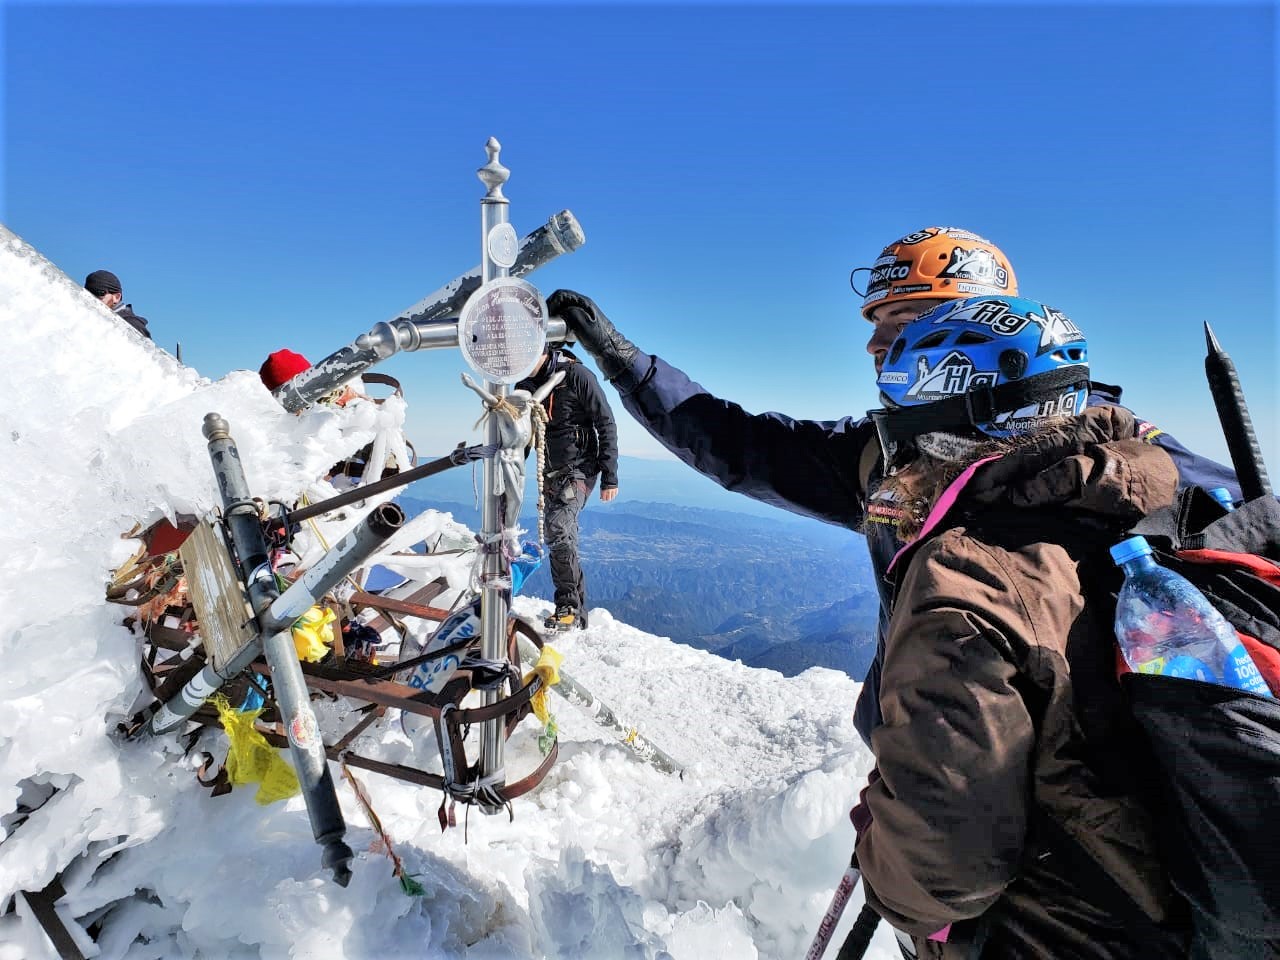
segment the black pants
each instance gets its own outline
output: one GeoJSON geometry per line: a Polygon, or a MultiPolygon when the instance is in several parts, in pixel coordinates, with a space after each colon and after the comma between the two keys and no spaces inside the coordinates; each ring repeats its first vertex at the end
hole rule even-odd
{"type": "Polygon", "coordinates": [[[570,606],[581,613],[586,609],[585,582],[578,555],[579,524],[578,516],[595,485],[598,473],[586,478],[576,473],[552,480],[545,495],[545,532],[549,547],[551,576],[555,587],[554,600],[557,607],[570,606]]]}

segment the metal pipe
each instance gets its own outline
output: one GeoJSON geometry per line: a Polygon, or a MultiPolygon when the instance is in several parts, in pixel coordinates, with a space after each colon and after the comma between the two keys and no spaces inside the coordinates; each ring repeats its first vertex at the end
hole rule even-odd
{"type": "Polygon", "coordinates": [[[461,444],[448,455],[361,487],[350,490],[325,500],[290,512],[284,519],[287,524],[292,525],[337,509],[350,503],[361,501],[375,495],[437,474],[453,467],[472,462],[484,456],[484,447],[480,445],[465,447],[461,444]]]}
{"type": "Polygon", "coordinates": [[[250,494],[237,449],[231,436],[228,422],[215,412],[205,416],[203,430],[223,505],[223,515],[242,580],[248,590],[251,606],[255,614],[269,604],[278,593],[270,567],[267,545],[263,534],[257,505],[250,494]]]}
{"type": "MultiPolygon", "coordinates": [[[[457,346],[457,316],[470,296],[486,278],[482,262],[389,321],[378,323],[371,330],[277,388],[273,394],[289,412],[298,412],[374,365],[398,352],[457,346]]],[[[563,254],[575,251],[585,242],[585,235],[573,214],[565,209],[520,242],[515,261],[508,272],[496,275],[522,277],[563,254]]]]}
{"type": "Polygon", "coordinates": [[[322,862],[341,886],[349,882],[352,851],[344,842],[345,824],[328,767],[323,743],[291,637],[292,623],[347,574],[365,563],[378,547],[404,523],[404,514],[396,504],[381,504],[282,594],[275,585],[265,539],[227,421],[214,412],[205,417],[204,432],[223,502],[226,524],[259,627],[257,638],[243,647],[220,674],[210,663],[151,718],[147,728],[153,733],[164,733],[192,714],[226,680],[240,673],[261,651],[265,653],[315,839],[323,847],[322,862]],[[264,643],[262,632],[270,631],[264,643]]]}
{"type": "MultiPolygon", "coordinates": [[[[404,522],[404,512],[395,504],[382,504],[345,536],[281,594],[269,569],[266,546],[253,502],[247,496],[247,487],[226,421],[214,413],[206,417],[205,432],[224,504],[224,514],[235,551],[242,560],[247,557],[255,579],[250,583],[246,577],[251,606],[259,623],[259,641],[263,632],[287,629],[307,609],[351,572],[364,565],[404,522]]],[[[247,645],[219,669],[210,663],[152,715],[145,730],[154,735],[167,733],[196,712],[220,687],[246,669],[261,654],[261,643],[256,641],[247,645]]]]}
{"type": "Polygon", "coordinates": [[[367,333],[285,382],[274,391],[275,398],[290,412],[298,412],[331,392],[377,363],[393,355],[413,341],[414,331],[412,324],[399,324],[379,323],[367,333]]]}
{"type": "MultiPolygon", "coordinates": [[[[458,347],[458,324],[456,320],[426,323],[417,326],[422,342],[416,349],[423,350],[458,347]]],[[[549,342],[563,342],[569,339],[565,321],[558,317],[547,317],[546,337],[549,342]]]]}
{"type": "MultiPolygon", "coordinates": [[[[505,275],[523,277],[561,255],[575,251],[585,243],[585,236],[579,223],[570,211],[564,210],[554,216],[544,225],[523,238],[520,242],[516,259],[505,275]]],[[[423,300],[399,314],[392,322],[403,320],[417,324],[452,317],[456,318],[470,296],[482,283],[483,264],[475,267],[439,289],[423,300]]]]}
{"type": "MultiPolygon", "coordinates": [[[[588,714],[599,726],[612,730],[623,744],[639,758],[651,764],[664,772],[684,778],[684,768],[668,754],[656,746],[636,729],[622,722],[611,708],[561,667],[558,671],[559,682],[550,688],[568,701],[588,714]]],[[[537,663],[539,652],[533,642],[517,633],[518,648],[522,659],[531,667],[537,663]]]]}
{"type": "Polygon", "coordinates": [[[376,507],[282,593],[277,596],[266,610],[259,611],[259,622],[265,632],[292,627],[293,623],[351,572],[365,564],[391,536],[403,526],[406,515],[396,503],[385,503],[376,507]]]}
{"type": "MultiPolygon", "coordinates": [[[[282,594],[272,586],[260,594],[263,605],[258,615],[259,626],[276,631],[291,627],[294,620],[345,577],[368,562],[390,535],[398,530],[403,521],[403,512],[394,503],[381,506],[349,533],[282,594]],[[300,611],[289,620],[285,614],[273,615],[273,611],[294,610],[300,611]]],[[[177,693],[154,711],[144,730],[153,736],[167,733],[191,716],[226,683],[240,674],[263,652],[262,635],[260,631],[258,639],[247,644],[219,669],[212,663],[208,664],[177,693]]]]}
{"type": "MultiPolygon", "coordinates": [[[[484,494],[482,504],[481,651],[484,658],[494,660],[505,659],[508,595],[501,587],[507,561],[499,546],[503,525],[499,498],[496,492],[498,466],[495,456],[484,459],[482,478],[484,494]]],[[[486,144],[488,163],[476,172],[488,191],[481,201],[482,221],[482,284],[509,275],[510,259],[500,260],[503,237],[515,237],[509,223],[509,202],[501,192],[511,172],[498,161],[500,143],[491,136],[486,144]]],[[[505,723],[501,718],[482,723],[479,769],[481,783],[497,788],[504,786],[505,723]]],[[[492,413],[486,421],[486,442],[495,450],[502,440],[498,415],[492,413]]],[[[506,383],[486,382],[487,392],[500,401],[508,395],[506,383]]],[[[482,691],[482,702],[488,706],[501,698],[501,691],[495,688],[482,691]]],[[[479,809],[488,814],[498,813],[503,807],[482,803],[479,809]]]]}
{"type": "MultiPolygon", "coordinates": [[[[396,326],[382,322],[368,333],[277,388],[274,395],[289,412],[298,412],[403,348],[406,352],[458,347],[458,324],[456,320],[414,323],[409,327],[401,326],[408,321],[395,321],[396,326]],[[388,344],[395,344],[394,349],[388,349],[388,344]],[[412,344],[401,348],[400,343],[412,344]]],[[[563,342],[569,338],[564,319],[552,317],[547,320],[547,338],[549,342],[563,342]]]]}

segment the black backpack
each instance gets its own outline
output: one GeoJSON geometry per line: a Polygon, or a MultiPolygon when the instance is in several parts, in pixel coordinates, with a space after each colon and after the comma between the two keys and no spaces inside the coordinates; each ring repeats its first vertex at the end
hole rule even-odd
{"type": "MultiPolygon", "coordinates": [[[[1209,683],[1141,674],[1126,674],[1121,681],[1136,719],[1148,739],[1147,750],[1158,761],[1167,831],[1162,851],[1175,886],[1190,904],[1195,930],[1194,958],[1280,958],[1280,701],[1209,683]]],[[[1238,631],[1271,689],[1280,697],[1280,503],[1272,496],[1258,497],[1230,513],[1198,487],[1184,489],[1173,506],[1149,515],[1129,532],[1147,537],[1158,562],[1192,581],[1238,631]]]]}

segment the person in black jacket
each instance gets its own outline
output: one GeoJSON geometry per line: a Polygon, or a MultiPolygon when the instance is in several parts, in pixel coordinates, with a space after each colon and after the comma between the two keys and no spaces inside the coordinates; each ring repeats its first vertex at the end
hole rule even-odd
{"type": "MultiPolygon", "coordinates": [[[[627,340],[591,299],[573,291],[557,290],[547,300],[549,314],[564,319],[571,335],[591,354],[603,376],[616,387],[628,412],[680,460],[727,489],[782,509],[864,533],[881,599],[875,658],[863,683],[855,710],[855,726],[866,743],[880,722],[879,682],[884,656],[884,631],[892,608],[883,574],[903,543],[896,528],[903,509],[880,486],[884,473],[871,419],[849,416],[827,421],[798,420],[774,411],[754,415],[733,402],[713,395],[679,369],[627,340]]],[[[928,226],[888,245],[870,268],[866,289],[860,292],[863,317],[874,326],[866,347],[879,374],[887,351],[905,325],[940,302],[981,294],[1017,293],[1011,268],[998,248],[967,230],[928,226]]],[[[1239,500],[1239,486],[1232,469],[1193,453],[1157,427],[1138,418],[1135,436],[1166,449],[1178,468],[1181,485],[1224,486],[1239,500]]],[[[1119,404],[1121,388],[1093,382],[1087,404],[1119,404]]]]}
{"type": "Polygon", "coordinates": [[[532,393],[560,370],[566,375],[543,402],[547,415],[545,469],[542,479],[545,505],[544,523],[549,544],[551,574],[555,589],[555,610],[543,623],[548,629],[565,630],[587,626],[585,582],[578,554],[578,515],[599,478],[601,502],[611,502],[618,493],[618,450],[614,417],[596,376],[565,348],[548,346],[530,375],[515,386],[532,393]]]}
{"type": "Polygon", "coordinates": [[[102,302],[135,330],[148,339],[152,339],[146,319],[135,314],[131,304],[123,303],[121,283],[115,274],[105,270],[97,270],[88,275],[84,284],[85,289],[102,302]]]}

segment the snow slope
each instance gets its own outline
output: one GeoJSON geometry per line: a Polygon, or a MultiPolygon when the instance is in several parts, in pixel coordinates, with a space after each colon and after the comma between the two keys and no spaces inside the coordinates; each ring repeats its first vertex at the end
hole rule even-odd
{"type": "MultiPolygon", "coordinates": [[[[351,884],[341,889],[323,871],[301,798],[258,807],[249,788],[216,799],[198,785],[175,736],[124,743],[113,732],[142,691],[137,665],[138,639],[121,622],[126,609],[104,602],[104,584],[137,544],[121,536],[164,515],[207,512],[219,503],[201,427],[206,412],[227,418],[255,495],[294,501],[332,463],[370,441],[381,417],[403,416],[403,407],[365,403],[289,416],[246,369],[211,383],[141,338],[11,233],[0,228],[0,297],[9,374],[1,411],[0,590],[0,902],[14,908],[0,919],[0,960],[56,956],[18,891],[38,891],[62,873],[64,917],[102,926],[85,952],[111,958],[719,958],[786,958],[803,956],[847,862],[853,839],[846,813],[872,762],[849,720],[858,686],[841,673],[816,668],[790,680],[636,631],[596,608],[590,630],[557,640],[568,671],[687,768],[683,781],[644,764],[576,708],[553,696],[562,758],[540,787],[514,803],[514,820],[458,810],[459,826],[442,833],[436,820],[439,793],[356,770],[405,865],[427,891],[424,898],[403,894],[349,785],[334,771],[355,857],[351,884]],[[13,813],[48,794],[50,784],[60,789],[22,823],[13,813]]],[[[434,741],[392,710],[360,743],[361,753],[428,763],[434,741]]],[[[507,770],[521,776],[537,761],[531,734],[522,730],[509,742],[507,770]]],[[[882,925],[869,957],[898,956],[882,925]]],[[[541,616],[545,603],[517,597],[516,613],[541,616]]],[[[457,529],[445,514],[423,521],[431,533],[457,529]]],[[[861,903],[856,893],[829,956],[861,903]]],[[[336,703],[320,711],[331,725],[346,707],[336,703]]],[[[443,569],[460,586],[465,569],[443,569]]]]}

